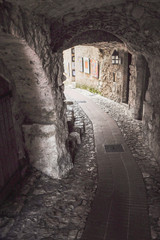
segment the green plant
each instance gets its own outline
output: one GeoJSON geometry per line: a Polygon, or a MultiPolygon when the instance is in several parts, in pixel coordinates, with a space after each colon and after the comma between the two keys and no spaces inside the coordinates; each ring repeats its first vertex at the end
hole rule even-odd
{"type": "Polygon", "coordinates": [[[88,85],[84,85],[77,83],[76,84],[76,88],[84,89],[90,91],[92,93],[96,94],[100,94],[101,96],[101,92],[96,89],[92,87],[86,86],[88,85]]]}

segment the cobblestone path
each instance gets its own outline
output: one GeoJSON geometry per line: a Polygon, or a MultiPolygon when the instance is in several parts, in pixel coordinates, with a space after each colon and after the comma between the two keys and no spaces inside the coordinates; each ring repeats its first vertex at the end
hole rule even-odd
{"type": "Polygon", "coordinates": [[[116,121],[127,144],[131,151],[134,158],[138,165],[144,180],[146,192],[147,192],[147,202],[149,214],[151,231],[151,239],[156,240],[160,240],[160,169],[159,165],[153,155],[149,149],[147,144],[143,138],[143,130],[142,121],[135,120],[131,117],[129,112],[127,109],[127,105],[116,103],[113,101],[96,94],[93,94],[85,90],[79,89],[75,89],[80,93],[92,99],[95,103],[99,105],[103,111],[107,113],[116,121]]]}
{"type": "Polygon", "coordinates": [[[31,168],[21,186],[17,187],[12,195],[5,202],[0,208],[0,240],[67,240],[80,239],[85,226],[86,218],[90,210],[90,206],[93,199],[96,188],[96,182],[97,170],[95,158],[95,152],[93,131],[91,122],[88,118],[75,103],[74,108],[76,118],[83,118],[85,123],[85,133],[82,140],[82,143],[78,151],[74,161],[74,167],[64,179],[60,180],[55,180],[48,177],[35,169],[31,168]]]}
{"type": "MultiPolygon", "coordinates": [[[[82,144],[76,156],[74,167],[70,172],[68,176],[61,180],[53,180],[35,169],[31,168],[21,186],[17,186],[13,193],[0,208],[0,240],[30,240],[35,239],[42,240],[77,240],[82,238],[82,234],[85,226],[86,219],[91,208],[91,204],[94,198],[97,182],[97,172],[94,145],[94,136],[91,122],[88,118],[75,103],[74,105],[76,114],[84,119],[86,127],[86,133],[83,138],[82,144]]],[[[114,119],[115,119],[123,135],[126,142],[130,149],[135,160],[138,164],[142,174],[147,193],[148,206],[151,228],[151,234],[152,240],[160,240],[160,176],[159,165],[145,143],[142,136],[142,122],[134,120],[130,117],[125,105],[122,105],[97,95],[92,94],[84,90],[77,89],[78,92],[85,95],[90,98],[114,119]]]]}
{"type": "Polygon", "coordinates": [[[86,223],[86,227],[82,236],[82,240],[138,240],[150,240],[149,220],[147,206],[146,193],[142,176],[137,165],[132,156],[117,125],[114,120],[89,98],[83,95],[78,93],[78,91],[70,89],[66,89],[66,92],[75,99],[79,101],[83,109],[92,121],[94,130],[96,151],[97,152],[98,174],[98,185],[94,201],[86,223]]]}

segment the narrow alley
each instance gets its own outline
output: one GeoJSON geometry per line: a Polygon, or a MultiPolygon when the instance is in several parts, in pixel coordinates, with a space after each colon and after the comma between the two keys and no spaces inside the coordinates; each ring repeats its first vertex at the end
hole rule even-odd
{"type": "Polygon", "coordinates": [[[160,0],[153,0],[99,0],[0,0],[0,240],[160,240],[160,67],[160,0]]]}
{"type": "Polygon", "coordinates": [[[31,169],[20,190],[15,191],[14,202],[13,201],[13,195],[4,203],[0,210],[0,239],[5,240],[21,239],[25,240],[40,239],[61,240],[84,239],[89,240],[126,239],[145,240],[150,239],[150,223],[152,239],[158,240],[160,237],[159,193],[160,177],[158,164],[147,147],[143,142],[142,136],[141,121],[131,119],[127,112],[126,107],[96,94],[80,89],[66,89],[67,100],[74,100],[74,109],[76,117],[85,121],[85,133],[83,137],[82,144],[76,155],[75,160],[74,167],[65,178],[60,180],[50,178],[37,170],[31,169]],[[106,152],[103,145],[121,144],[123,148],[114,153],[106,152]],[[100,117],[101,121],[93,123],[93,128],[97,130],[93,134],[92,124],[82,109],[83,109],[91,119],[100,117]],[[94,137],[95,135],[96,155],[94,145],[94,137]],[[87,100],[92,105],[86,106],[87,100]],[[108,128],[104,128],[103,124],[108,125],[108,128]],[[113,117],[117,121],[117,125],[114,121],[113,117]],[[124,139],[119,131],[123,133],[124,139]],[[133,157],[130,152],[134,152],[133,157]],[[98,166],[98,176],[97,173],[97,164],[98,166]],[[82,107],[78,107],[77,102],[80,106],[82,107]]]}

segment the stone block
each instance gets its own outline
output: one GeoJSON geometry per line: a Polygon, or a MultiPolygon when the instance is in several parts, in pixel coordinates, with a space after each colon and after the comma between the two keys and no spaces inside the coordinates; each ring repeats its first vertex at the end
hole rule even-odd
{"type": "Polygon", "coordinates": [[[76,144],[80,145],[81,143],[81,138],[79,133],[77,132],[71,132],[73,133],[69,133],[71,134],[69,135],[72,140],[76,142],[76,144]]]}
{"type": "MultiPolygon", "coordinates": [[[[62,153],[61,149],[58,144],[59,144],[57,137],[57,130],[55,124],[47,125],[37,124],[33,124],[31,125],[23,125],[23,129],[25,141],[25,146],[27,153],[28,153],[31,164],[37,169],[41,171],[51,177],[56,178],[60,178],[62,174],[61,169],[61,165],[64,165],[65,159],[63,159],[63,162],[59,161],[62,155],[62,153]]],[[[69,163],[68,158],[66,153],[66,158],[68,162],[69,163]]],[[[72,167],[69,164],[68,163],[68,168],[72,167]]],[[[65,169],[63,169],[64,173],[65,169]]]]}
{"type": "Polygon", "coordinates": [[[68,106],[69,105],[73,105],[73,101],[67,100],[65,100],[66,105],[68,106]]]}

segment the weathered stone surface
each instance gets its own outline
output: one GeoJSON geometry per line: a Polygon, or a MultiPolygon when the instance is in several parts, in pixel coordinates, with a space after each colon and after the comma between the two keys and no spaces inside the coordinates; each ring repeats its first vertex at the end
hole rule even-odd
{"type": "MultiPolygon", "coordinates": [[[[43,0],[38,3],[34,0],[29,2],[25,1],[7,0],[1,4],[2,13],[1,16],[2,28],[15,34],[24,37],[34,46],[43,42],[46,37],[49,41],[50,28],[45,24],[48,23],[51,27],[51,34],[52,46],[55,52],[58,48],[68,46],[68,48],[75,45],[72,39],[81,39],[81,34],[90,31],[98,30],[103,32],[104,36],[108,32],[116,35],[119,39],[123,40],[132,47],[132,48],[142,52],[144,50],[149,53],[157,55],[160,50],[159,45],[159,11],[159,2],[149,2],[143,1],[139,4],[132,2],[126,2],[118,0],[114,1],[106,0],[108,1],[103,0],[99,2],[87,0],[84,5],[82,1],[72,1],[74,0],[59,2],[51,2],[47,0],[44,4],[43,0]],[[149,32],[150,37],[149,39],[145,32],[149,32]],[[34,42],[32,38],[33,34],[36,38],[34,42]],[[25,30],[30,28],[30,33],[25,30]]],[[[36,50],[43,51],[43,49],[41,50],[36,47],[36,50]]],[[[95,38],[93,37],[93,43],[95,38]]]]}
{"type": "Polygon", "coordinates": [[[132,57],[132,61],[130,67],[130,79],[129,98],[129,106],[134,118],[141,120],[143,117],[143,103],[145,99],[146,92],[148,88],[149,76],[149,70],[146,59],[141,55],[137,54],[138,55],[134,54],[132,57]]]}
{"type": "Polygon", "coordinates": [[[138,19],[142,17],[144,13],[144,8],[140,6],[135,6],[132,11],[132,14],[135,19],[138,19]]]}
{"type": "Polygon", "coordinates": [[[149,84],[148,86],[147,93],[144,104],[143,125],[143,133],[149,145],[149,146],[160,163],[160,113],[160,108],[158,107],[160,103],[160,94],[159,90],[160,84],[159,80],[160,76],[159,67],[160,61],[159,57],[154,59],[148,59],[150,74],[149,84]]]}
{"type": "Polygon", "coordinates": [[[86,219],[90,210],[91,203],[94,197],[96,186],[97,172],[94,145],[94,138],[92,125],[87,116],[83,114],[81,109],[78,108],[76,102],[74,105],[74,112],[84,120],[86,127],[86,133],[83,137],[82,144],[78,151],[75,158],[74,167],[64,179],[53,179],[33,168],[29,172],[22,184],[21,189],[18,190],[14,198],[13,194],[0,208],[0,239],[20,240],[25,239],[25,240],[38,239],[59,239],[63,240],[80,239],[85,225],[86,219]]]}
{"type": "Polygon", "coordinates": [[[67,168],[63,169],[63,173],[59,171],[62,169],[60,168],[58,160],[60,155],[62,154],[58,152],[57,144],[57,140],[56,136],[57,132],[56,125],[52,124],[53,125],[47,125],[34,124],[30,125],[23,125],[23,129],[25,138],[25,146],[27,151],[29,155],[29,158],[33,166],[40,170],[44,173],[54,178],[58,178],[60,177],[67,172],[67,170],[71,168],[72,165],[69,160],[70,158],[69,154],[65,156],[65,160],[67,163],[67,168]]]}
{"type": "Polygon", "coordinates": [[[82,137],[85,132],[85,127],[84,120],[82,116],[79,116],[79,111],[76,111],[76,110],[72,101],[65,101],[67,104],[67,112],[66,110],[67,118],[68,128],[69,132],[69,136],[67,141],[69,150],[72,158],[73,163],[74,161],[74,159],[79,146],[81,143],[82,137]],[[74,111],[75,109],[75,113],[74,111]]]}
{"type": "Polygon", "coordinates": [[[8,79],[9,79],[13,96],[12,103],[12,107],[18,151],[18,156],[20,163],[26,158],[25,151],[26,149],[32,163],[34,161],[34,166],[53,177],[59,177],[66,173],[72,166],[70,156],[65,146],[68,135],[66,120],[64,115],[65,111],[65,107],[62,101],[64,97],[62,93],[63,88],[62,87],[62,74],[58,73],[57,80],[57,87],[53,95],[52,85],[42,67],[42,64],[40,60],[33,50],[27,45],[25,41],[14,37],[8,34],[1,34],[0,41],[1,64],[0,72],[8,79]],[[31,124],[30,130],[30,134],[25,134],[26,148],[24,146],[22,128],[22,124],[31,124]],[[41,125],[45,136],[40,136],[40,129],[37,128],[41,125]],[[50,160],[47,161],[47,156],[50,160]],[[54,167],[56,169],[52,171],[54,167]]]}
{"type": "MultiPolygon", "coordinates": [[[[160,190],[159,192],[160,184],[160,173],[159,158],[156,159],[153,154],[149,149],[148,143],[146,143],[146,138],[144,134],[143,126],[142,121],[135,120],[126,107],[126,105],[120,104],[96,94],[94,96],[92,93],[92,99],[106,112],[114,118],[118,125],[123,135],[125,140],[131,151],[133,156],[135,159],[142,173],[142,174],[146,188],[148,203],[149,214],[151,226],[152,239],[159,240],[160,236],[160,228],[159,223],[160,211],[159,198],[160,190]]],[[[84,90],[79,89],[80,93],[87,95],[89,98],[90,93],[84,90]]]]}
{"type": "Polygon", "coordinates": [[[81,144],[81,138],[79,133],[77,132],[71,132],[70,135],[71,138],[75,140],[73,141],[77,142],[75,143],[79,145],[81,144]]]}
{"type": "MultiPolygon", "coordinates": [[[[122,95],[128,94],[123,92],[125,92],[127,87],[124,83],[127,79],[128,75],[128,56],[127,54],[127,58],[124,58],[125,53],[129,54],[128,53],[127,50],[123,44],[112,42],[114,43],[107,43],[104,42],[100,43],[94,43],[94,46],[77,46],[73,49],[75,49],[75,81],[76,85],[82,88],[91,89],[96,92],[100,92],[102,95],[107,97],[118,102],[120,102],[123,100],[122,95]],[[88,74],[81,70],[81,64],[80,59],[84,58],[86,57],[90,59],[90,73],[88,74]],[[99,76],[97,77],[92,76],[91,67],[91,63],[92,59],[96,60],[98,63],[99,72],[99,76]],[[115,49],[119,52],[119,57],[121,60],[121,64],[115,65],[112,64],[112,54],[115,49]]],[[[63,52],[64,60],[64,64],[66,71],[67,83],[72,81],[71,73],[72,71],[71,52],[71,48],[63,52]],[[70,70],[66,67],[70,65],[70,70]]],[[[83,63],[84,66],[84,61],[83,63]]]]}

